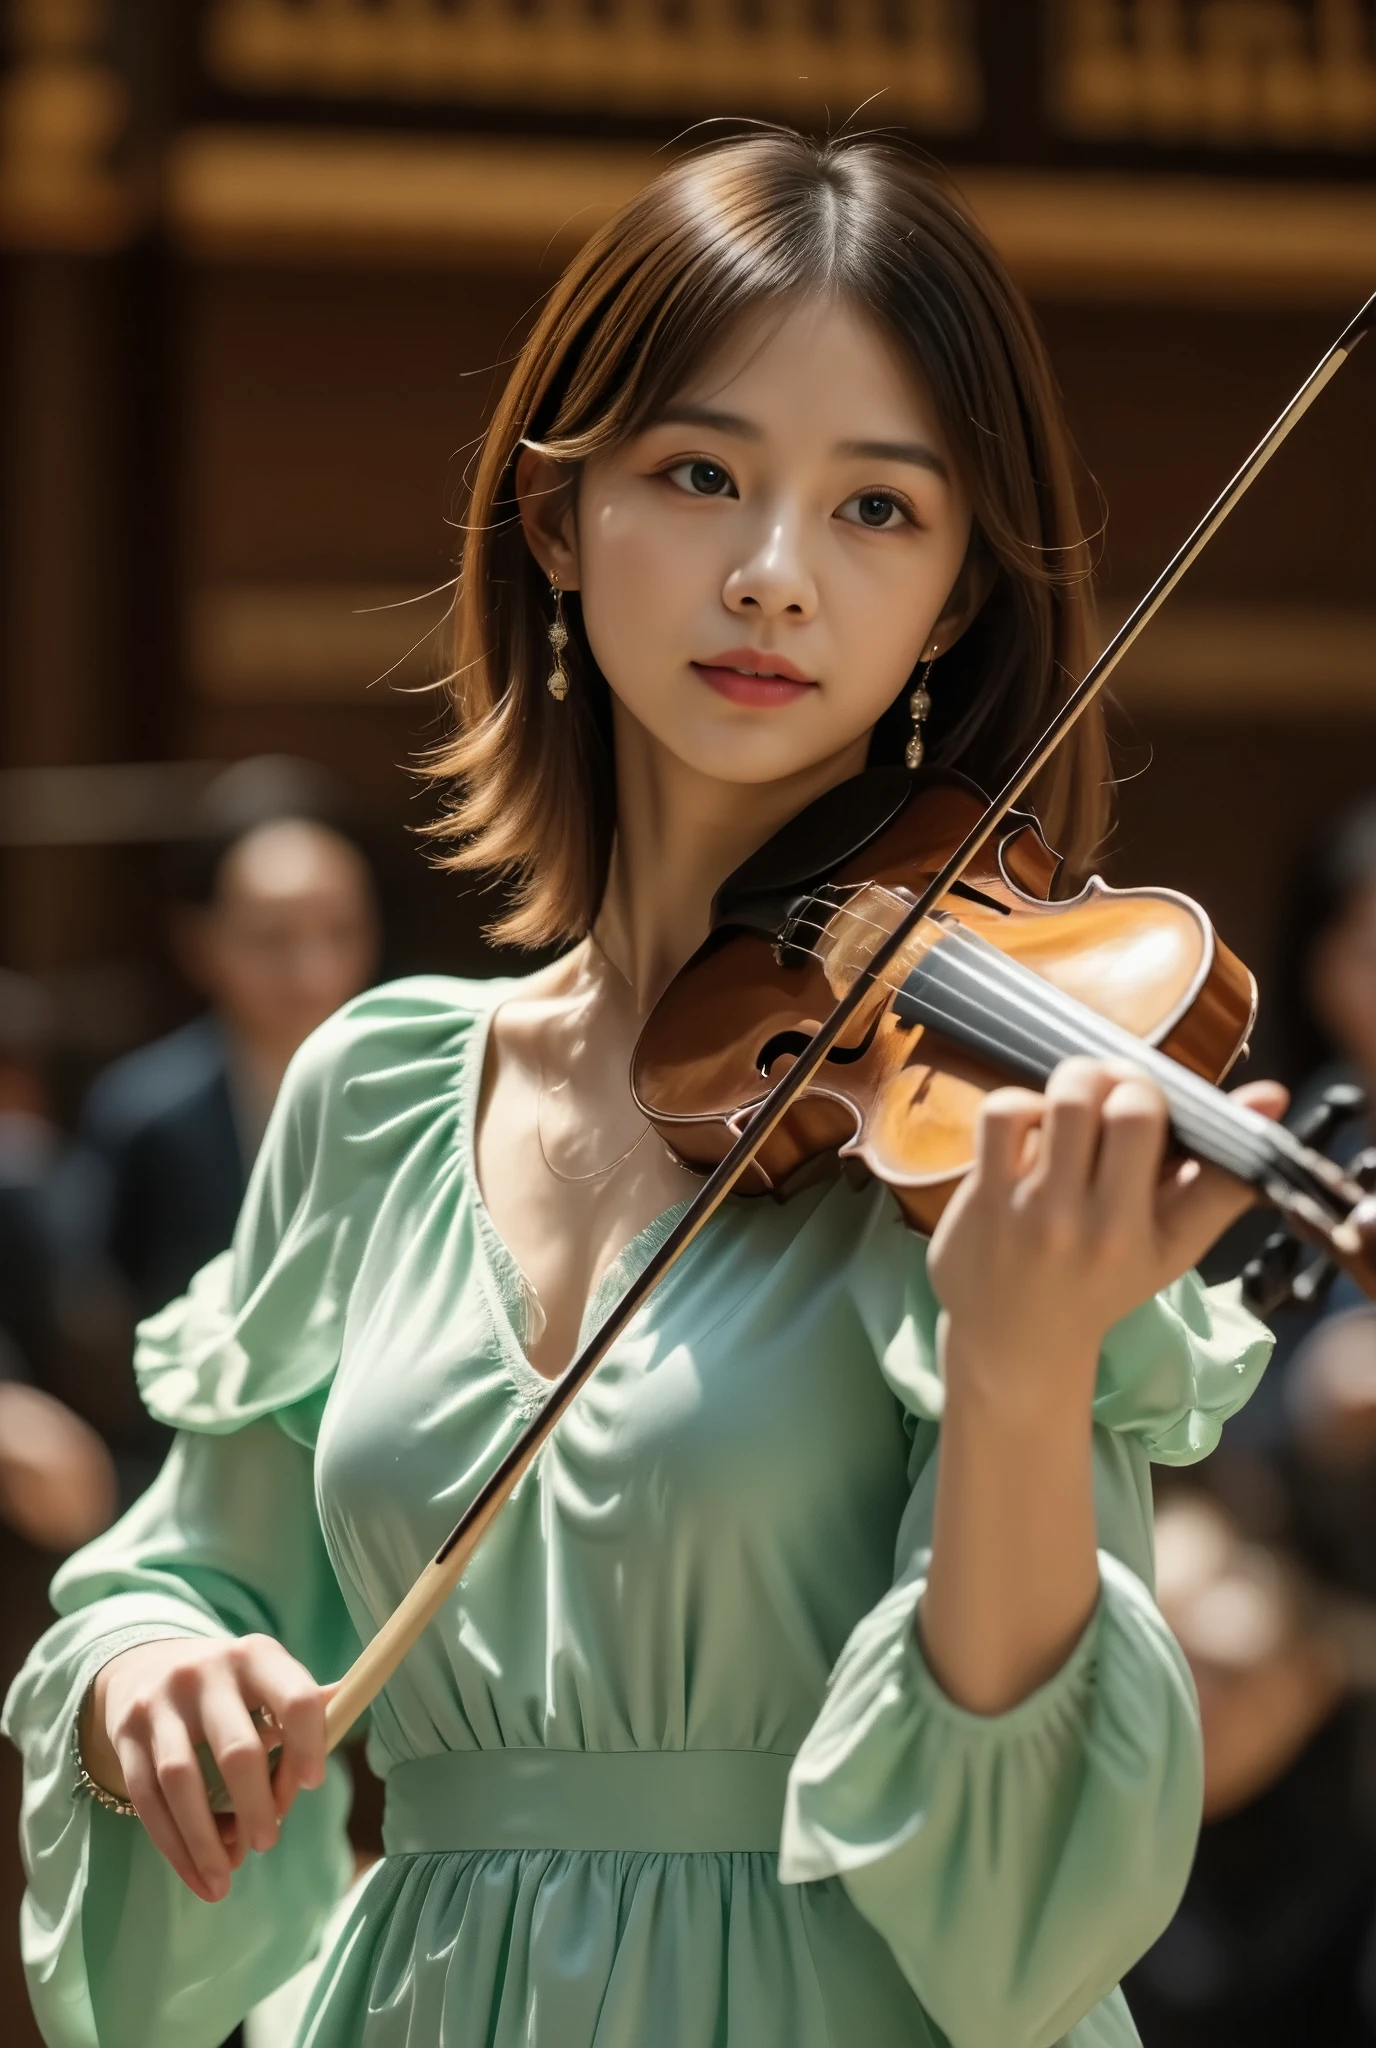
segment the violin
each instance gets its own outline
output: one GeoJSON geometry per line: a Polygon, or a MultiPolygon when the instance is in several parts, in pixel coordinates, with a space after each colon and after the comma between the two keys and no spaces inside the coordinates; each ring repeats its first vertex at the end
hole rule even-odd
{"type": "MultiPolygon", "coordinates": [[[[928,1234],[974,1159],[978,1114],[986,1093],[1013,1080],[1040,1089],[1060,1060],[1076,1054],[1128,1062],[1162,1088],[1178,1144],[1255,1187],[1311,1235],[1327,1240],[1364,1196],[1362,1186],[1287,1130],[1230,1099],[1217,1086],[1244,1052],[1257,1009],[1256,983],[1192,899],[1165,888],[1113,889],[1096,876],[1070,900],[1050,900],[1059,866],[1030,814],[1012,812],[870,984],[867,1000],[741,1174],[737,1192],[788,1195],[835,1158],[889,1185],[911,1226],[928,1234]]],[[[959,776],[879,769],[822,795],[731,876],[715,898],[710,938],[681,971],[645,1025],[633,1057],[632,1086],[639,1108],[683,1162],[704,1172],[720,1163],[779,1071],[795,1060],[988,806],[981,793],[959,776]]],[[[1376,1293],[1376,1265],[1361,1250],[1334,1249],[1369,1292],[1376,1293]]]]}
{"type": "Polygon", "coordinates": [[[1376,1206],[1362,1182],[1376,1183],[1376,1160],[1345,1173],[1293,1134],[1231,1100],[1217,1085],[1245,1047],[1257,1000],[1252,978],[1189,899],[1164,889],[1113,890],[1097,879],[1069,901],[1051,899],[1059,865],[1020,802],[1070,728],[1305,412],[1376,322],[1375,294],[1338,337],[993,798],[954,776],[891,770],[859,776],[813,803],[731,876],[716,896],[710,937],[669,986],[644,1028],[633,1059],[632,1086],[643,1112],[682,1159],[707,1174],[696,1196],[473,1498],[454,1530],[336,1688],[325,1713],[327,1747],[334,1749],[450,1595],[489,1526],[577,1394],[652,1291],[731,1191],[784,1196],[833,1161],[884,1180],[915,1228],[929,1232],[971,1161],[981,1098],[1010,1079],[1041,1086],[1061,1059],[1075,1053],[1127,1061],[1162,1087],[1177,1144],[1260,1190],[1292,1228],[1376,1296],[1376,1206]]]}

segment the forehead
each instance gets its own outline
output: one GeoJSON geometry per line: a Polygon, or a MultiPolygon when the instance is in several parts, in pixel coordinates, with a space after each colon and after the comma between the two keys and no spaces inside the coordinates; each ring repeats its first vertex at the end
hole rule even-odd
{"type": "Polygon", "coordinates": [[[248,833],[229,851],[222,864],[217,894],[223,904],[256,904],[288,901],[320,893],[357,890],[362,881],[362,862],[352,847],[338,834],[317,823],[301,820],[283,820],[265,824],[248,833]]]}
{"type": "Polygon", "coordinates": [[[819,438],[872,439],[900,430],[918,434],[937,448],[946,446],[931,388],[920,367],[890,331],[864,309],[840,297],[818,294],[766,304],[742,313],[667,401],[736,411],[765,427],[788,425],[790,432],[807,431],[819,438]]]}

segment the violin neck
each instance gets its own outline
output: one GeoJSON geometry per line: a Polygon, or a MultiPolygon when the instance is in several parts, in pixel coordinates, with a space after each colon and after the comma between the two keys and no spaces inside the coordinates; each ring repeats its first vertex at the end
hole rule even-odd
{"type": "Polygon", "coordinates": [[[911,968],[892,1005],[900,1024],[935,1030],[1017,1079],[1042,1088],[1060,1061],[1076,1055],[1124,1061],[1150,1077],[1165,1095],[1175,1136],[1184,1150],[1252,1185],[1289,1212],[1301,1207],[1317,1227],[1331,1226],[1347,1216],[1351,1194],[1340,1171],[1283,1128],[1256,1114],[1155,1047],[1068,995],[952,920],[938,918],[944,933],[911,968]]]}

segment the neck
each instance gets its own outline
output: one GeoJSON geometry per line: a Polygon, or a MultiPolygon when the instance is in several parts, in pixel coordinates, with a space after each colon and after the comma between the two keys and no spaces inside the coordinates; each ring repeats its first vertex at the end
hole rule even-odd
{"type": "Polygon", "coordinates": [[[240,1029],[230,1020],[222,1019],[230,1066],[232,1091],[245,1151],[251,1158],[257,1149],[296,1044],[260,1039],[240,1029]]]}
{"type": "Polygon", "coordinates": [[[711,901],[718,887],[734,869],[811,801],[865,767],[868,734],[838,754],[786,778],[763,784],[733,784],[701,773],[670,754],[614,699],[617,788],[617,825],[606,890],[594,927],[596,942],[631,988],[639,1014],[648,1014],[671,979],[708,935],[711,901]]]}

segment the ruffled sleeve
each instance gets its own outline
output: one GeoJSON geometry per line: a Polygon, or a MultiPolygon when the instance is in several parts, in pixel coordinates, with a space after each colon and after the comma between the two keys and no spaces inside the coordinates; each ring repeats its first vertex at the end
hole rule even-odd
{"type": "Polygon", "coordinates": [[[373,991],[329,1021],[292,1061],[257,1161],[232,1249],[201,1272],[187,1294],[141,1326],[136,1362],[146,1405],[180,1432],[160,1477],[126,1517],[62,1567],[52,1587],[59,1620],[36,1645],[5,1703],[4,1731],[23,1750],[26,1773],[21,1835],[28,1881],[21,1938],[34,2008],[50,2048],[211,2048],[311,1954],[349,1874],[346,1774],[333,1762],[324,1788],[298,1797],[272,1855],[246,1859],[222,1904],[203,1905],[180,1882],[139,1826],[77,1797],[70,1734],[87,1686],[105,1662],[136,1643],[172,1636],[273,1635],[323,1683],[342,1674],[359,1648],[322,1536],[314,1493],[313,1447],[321,1409],[339,1357],[350,1286],[371,1221],[399,1158],[451,1083],[474,1012],[460,984],[436,979],[373,991]]]}
{"type": "Polygon", "coordinates": [[[1164,1927],[1182,1893],[1197,1836],[1203,1783],[1198,1718],[1191,1677],[1154,1604],[1149,1459],[1185,1462],[1212,1449],[1224,1418],[1247,1397],[1269,1354],[1270,1334],[1241,1309],[1234,1289],[1210,1291],[1191,1274],[1115,1328],[1103,1349],[1094,1410],[1093,1446],[1101,1595],[1083,1638],[1054,1678],[1008,1713],[981,1718],[950,1701],[925,1666],[914,1621],[929,1567],[942,1391],[934,1348],[937,1310],[919,1250],[899,1247],[886,1217],[856,1269],[856,1299],[884,1373],[910,1416],[912,1493],[898,1539],[893,1590],[855,1629],[831,1677],[825,1703],[791,1771],[779,1870],[786,1883],[839,1876],[858,1907],[885,1937],[916,1993],[955,2048],[1049,2048],[1104,2000],[1092,2038],[1130,2043],[1135,2037],[1115,1992],[1118,1979],[1164,1927]]]}

